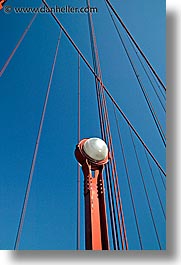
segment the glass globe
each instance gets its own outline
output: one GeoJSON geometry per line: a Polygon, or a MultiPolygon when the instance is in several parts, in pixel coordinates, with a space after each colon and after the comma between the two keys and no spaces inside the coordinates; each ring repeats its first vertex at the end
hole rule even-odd
{"type": "Polygon", "coordinates": [[[96,161],[101,161],[105,159],[107,157],[108,153],[108,148],[106,144],[102,139],[98,138],[90,138],[84,143],[83,148],[84,152],[92,159],[96,161]]]}

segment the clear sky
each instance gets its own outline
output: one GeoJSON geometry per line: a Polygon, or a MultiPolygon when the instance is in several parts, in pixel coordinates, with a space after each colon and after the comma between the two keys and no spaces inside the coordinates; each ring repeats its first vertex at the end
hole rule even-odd
{"type": "MultiPolygon", "coordinates": [[[[63,34],[61,41],[50,94],[32,185],[19,249],[76,249],[76,233],[77,163],[74,157],[74,149],[77,142],[77,54],[63,34]]],[[[40,118],[59,32],[59,28],[49,14],[39,14],[0,80],[0,245],[0,249],[13,249],[32,158],[40,118]]],[[[165,170],[165,150],[159,136],[154,123],[109,15],[103,0],[91,0],[92,6],[98,7],[98,13],[93,16],[104,83],[151,150],[165,170]]],[[[165,67],[166,62],[165,33],[165,1],[159,0],[146,1],[142,0],[111,0],[113,5],[164,82],[166,78],[165,67]]],[[[119,118],[125,146],[138,214],[145,249],[157,249],[158,247],[141,183],[140,177],[129,135],[128,129],[123,120],[119,118]]],[[[81,138],[96,136],[101,137],[100,133],[96,102],[94,78],[83,62],[81,62],[81,138]]],[[[116,157],[124,212],[130,249],[139,249],[128,188],[125,175],[111,102],[107,99],[116,157]]],[[[1,32],[0,51],[0,69],[1,69],[30,21],[32,14],[6,14],[1,9],[0,14],[1,32]]],[[[87,14],[58,14],[57,16],[92,66],[92,63],[87,14]]],[[[141,145],[136,142],[142,164],[148,190],[162,246],[166,246],[165,224],[158,200],[141,145]]],[[[141,75],[165,131],[165,116],[151,88],[142,71],[141,75]]],[[[86,6],[86,0],[48,0],[49,5],[56,5],[86,6]]],[[[83,179],[81,175],[81,248],[84,249],[83,179]]],[[[156,167],[152,164],[162,201],[165,207],[165,193],[156,167]]],[[[29,6],[31,1],[19,0],[17,6],[29,6]]],[[[30,6],[40,7],[41,1],[33,0],[30,6]]],[[[8,0],[6,5],[16,6],[15,1],[8,0]]],[[[142,70],[134,57],[140,71],[142,70]]]]}

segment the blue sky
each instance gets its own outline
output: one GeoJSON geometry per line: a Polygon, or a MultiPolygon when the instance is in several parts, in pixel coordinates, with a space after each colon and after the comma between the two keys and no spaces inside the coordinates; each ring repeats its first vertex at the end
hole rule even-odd
{"type": "MultiPolygon", "coordinates": [[[[63,34],[56,65],[36,165],[19,249],[76,249],[76,220],[77,164],[74,157],[74,149],[77,142],[77,54],[63,34]]],[[[40,118],[59,31],[58,27],[49,14],[39,14],[31,28],[0,80],[0,203],[0,249],[13,249],[32,157],[40,118]]],[[[104,83],[124,111],[162,166],[165,168],[165,150],[156,129],[142,94],[103,1],[93,0],[92,5],[97,7],[99,12],[93,16],[103,76],[104,83]]],[[[166,60],[165,35],[165,2],[160,0],[146,1],[142,0],[130,1],[121,1],[111,0],[113,5],[164,82],[166,78],[165,69],[166,60]]],[[[128,129],[123,120],[119,118],[129,165],[131,179],[134,187],[134,192],[145,249],[157,249],[157,245],[138,171],[129,135],[128,129]]],[[[81,138],[96,136],[100,137],[95,91],[94,78],[83,62],[81,62],[81,138]]],[[[0,14],[1,30],[0,55],[0,67],[1,69],[31,19],[32,14],[5,14],[2,10],[0,14]]],[[[130,249],[137,249],[138,245],[128,189],[123,166],[111,102],[107,99],[119,176],[124,211],[130,249]]],[[[92,64],[87,15],[83,14],[59,14],[58,17],[73,39],[88,60],[92,64]]],[[[136,140],[151,201],[163,248],[165,248],[165,223],[162,215],[143,151],[136,140]]],[[[165,116],[147,81],[143,75],[143,79],[162,124],[165,130],[165,116]]],[[[81,176],[81,248],[84,249],[83,212],[83,179],[81,176]]],[[[165,192],[157,172],[157,168],[152,164],[163,203],[165,204],[165,192]]],[[[60,5],[68,5],[77,6],[77,1],[63,0],[60,5]]],[[[29,1],[18,1],[18,6],[30,6],[29,1]]],[[[30,5],[38,7],[41,2],[33,0],[30,5]]],[[[48,1],[49,5],[60,4],[60,1],[48,1]]],[[[15,1],[8,0],[8,5],[16,6],[15,1]]],[[[86,6],[85,1],[79,1],[79,6],[86,6]]]]}

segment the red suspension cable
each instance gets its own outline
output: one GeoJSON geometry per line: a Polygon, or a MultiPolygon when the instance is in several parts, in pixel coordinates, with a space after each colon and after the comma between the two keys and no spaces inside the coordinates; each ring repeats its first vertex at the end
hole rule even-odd
{"type": "Polygon", "coordinates": [[[42,1],[45,5],[50,11],[51,12],[49,12],[56,22],[60,28],[61,28],[65,35],[73,46],[82,59],[88,67],[89,69],[95,77],[97,81],[98,82],[99,82],[102,87],[103,88],[110,99],[114,104],[124,119],[136,136],[147,151],[157,166],[166,178],[166,174],[165,172],[150,150],[149,149],[143,140],[134,127],[129,120],[125,114],[119,106],[116,101],[103,83],[102,81],[89,63],[85,57],[72,39],[53,12],[51,10],[45,0],[42,0],[42,1]]]}
{"type": "Polygon", "coordinates": [[[38,14],[39,13],[35,13],[28,25],[22,35],[15,47],[9,57],[6,62],[2,68],[0,72],[0,77],[2,76],[8,66],[14,55],[17,50],[25,37],[32,25],[36,18],[38,14]]]}
{"type": "Polygon", "coordinates": [[[109,0],[105,0],[106,2],[109,6],[115,15],[118,20],[121,24],[124,29],[134,44],[139,51],[142,56],[145,60],[148,65],[155,76],[166,92],[166,88],[162,81],[158,75],[149,61],[137,43],[131,34],[122,20],[109,0]]]}
{"type": "Polygon", "coordinates": [[[61,36],[62,31],[60,31],[60,32],[57,43],[54,59],[52,66],[50,77],[47,90],[43,108],[40,123],[37,137],[31,166],[25,195],[19,224],[14,249],[17,250],[19,246],[21,236],[24,223],[29,196],[31,188],[32,181],[35,167],[38,150],[41,137],[42,129],[43,127],[46,110],[49,97],[50,90],[56,62],[57,57],[58,53],[61,36]]]}
{"type": "MultiPolygon", "coordinates": [[[[106,178],[107,187],[108,191],[108,199],[110,211],[111,231],[112,231],[113,243],[114,249],[119,249],[118,244],[118,236],[116,226],[116,220],[114,207],[112,191],[111,185],[110,172],[110,168],[109,164],[105,166],[106,178]]],[[[99,116],[101,132],[102,137],[105,142],[106,140],[106,134],[104,126],[103,112],[103,108],[100,106],[102,105],[101,102],[100,85],[97,79],[98,78],[95,79],[96,85],[97,100],[98,106],[99,116]]],[[[93,39],[94,32],[94,29],[92,25],[92,21],[90,18],[90,16],[88,16],[89,25],[90,35],[91,47],[92,51],[92,55],[94,67],[96,74],[102,75],[101,74],[99,71],[98,65],[97,54],[95,50],[95,39],[93,39]]]]}
{"type": "MultiPolygon", "coordinates": [[[[103,118],[103,123],[105,124],[104,128],[106,129],[105,134],[108,138],[112,153],[112,157],[111,161],[112,165],[112,172],[111,176],[113,181],[115,198],[116,200],[116,205],[119,223],[120,223],[120,234],[122,242],[122,246],[123,250],[125,244],[125,249],[128,249],[128,246],[126,234],[126,230],[124,220],[124,216],[123,212],[119,186],[117,170],[116,169],[116,162],[114,156],[114,150],[113,146],[109,120],[108,115],[107,106],[106,102],[103,88],[100,86],[99,88],[99,92],[101,100],[101,104],[100,104],[102,111],[100,112],[104,113],[103,118]],[[123,231],[124,238],[122,238],[122,229],[123,231]]],[[[91,14],[89,14],[89,18],[91,34],[93,44],[93,48],[94,52],[93,53],[95,58],[96,70],[97,68],[99,78],[102,80],[102,76],[97,46],[96,42],[96,38],[91,14]]],[[[88,6],[90,6],[90,4],[89,0],[87,2],[88,6]]]]}
{"type": "MultiPolygon", "coordinates": [[[[125,51],[132,68],[138,82],[140,88],[143,94],[147,104],[152,116],[159,133],[164,145],[165,146],[166,146],[166,142],[165,140],[166,138],[161,124],[159,120],[156,112],[150,99],[146,89],[145,86],[144,86],[137,69],[129,52],[127,47],[126,46],[125,41],[124,41],[113,17],[110,10],[109,9],[108,5],[106,3],[107,8],[112,20],[119,37],[123,47],[125,51]]],[[[136,51],[134,46],[130,39],[129,40],[133,48],[137,55],[137,51],[136,51]]]]}
{"type": "Polygon", "coordinates": [[[133,146],[135,154],[136,159],[138,166],[142,182],[144,190],[146,197],[151,218],[155,232],[157,240],[159,247],[160,251],[162,248],[158,232],[152,209],[151,204],[148,193],[144,177],[140,162],[138,155],[137,148],[136,150],[136,145],[134,141],[133,135],[131,130],[129,126],[129,130],[131,138],[131,139],[133,146]]]}
{"type": "Polygon", "coordinates": [[[132,206],[135,220],[137,232],[138,234],[139,242],[141,250],[143,249],[142,237],[141,236],[138,220],[136,209],[136,207],[132,190],[132,187],[130,178],[128,168],[127,161],[124,149],[123,140],[122,141],[121,131],[119,126],[118,119],[116,113],[115,107],[113,104],[113,109],[116,122],[116,125],[118,133],[119,140],[121,148],[123,159],[125,169],[128,185],[129,190],[131,199],[132,206]]]}
{"type": "MultiPolygon", "coordinates": [[[[80,166],[78,162],[77,169],[77,250],[80,250],[80,166]]],[[[80,125],[81,119],[80,112],[81,114],[80,107],[80,56],[78,53],[78,138],[78,142],[80,142],[80,125]]]]}

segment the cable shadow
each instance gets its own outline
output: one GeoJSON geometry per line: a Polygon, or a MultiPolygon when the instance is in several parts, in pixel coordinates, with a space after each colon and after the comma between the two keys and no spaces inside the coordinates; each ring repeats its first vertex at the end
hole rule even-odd
{"type": "Polygon", "coordinates": [[[167,25],[167,89],[167,151],[167,205],[167,251],[130,251],[126,252],[110,251],[95,252],[91,251],[10,251],[10,258],[13,262],[34,261],[52,262],[55,261],[59,262],[63,261],[84,262],[94,261],[94,260],[102,262],[103,261],[108,262],[113,261],[131,261],[135,262],[151,260],[154,261],[172,261],[176,260],[179,253],[178,247],[176,244],[178,235],[177,230],[178,226],[177,219],[177,212],[178,206],[177,197],[177,166],[179,162],[176,156],[177,152],[178,126],[177,122],[178,120],[178,106],[177,101],[179,85],[177,83],[177,72],[175,68],[178,61],[177,53],[178,53],[177,37],[178,31],[178,14],[170,11],[169,10],[166,17],[167,25]],[[92,260],[88,260],[90,256],[92,260]]]}

